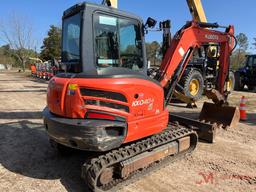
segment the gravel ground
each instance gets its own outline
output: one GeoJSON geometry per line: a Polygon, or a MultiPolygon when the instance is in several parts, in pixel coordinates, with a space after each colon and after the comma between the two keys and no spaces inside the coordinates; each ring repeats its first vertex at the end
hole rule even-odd
{"type": "MultiPolygon", "coordinates": [[[[86,158],[88,154],[84,153],[76,153],[70,157],[62,157],[57,154],[55,150],[50,147],[42,122],[41,112],[45,105],[47,83],[28,78],[21,74],[13,72],[0,72],[0,99],[1,103],[0,108],[0,191],[9,192],[23,192],[59,191],[78,192],[87,191],[86,186],[80,178],[80,167],[86,158]]],[[[231,105],[239,105],[240,96],[245,95],[248,100],[247,103],[248,121],[241,123],[234,129],[219,132],[215,144],[199,143],[197,148],[192,155],[181,160],[171,163],[125,187],[120,190],[123,192],[135,192],[148,191],[146,192],[189,191],[256,191],[256,93],[240,92],[234,92],[230,98],[231,105]]],[[[199,109],[185,109],[182,105],[175,106],[170,107],[171,112],[197,117],[199,109]]],[[[199,108],[202,106],[202,101],[198,103],[199,108]]]]}

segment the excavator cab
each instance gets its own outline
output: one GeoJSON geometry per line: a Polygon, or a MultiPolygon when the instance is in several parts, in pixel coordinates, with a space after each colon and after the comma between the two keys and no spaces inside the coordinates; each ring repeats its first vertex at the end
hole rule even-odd
{"type": "Polygon", "coordinates": [[[139,17],[134,15],[122,12],[116,9],[100,5],[96,5],[85,3],[77,5],[64,12],[63,21],[62,50],[62,62],[66,67],[66,72],[75,72],[73,73],[90,72],[92,74],[99,74],[99,72],[107,68],[125,68],[145,74],[147,69],[145,55],[145,46],[143,34],[143,24],[139,17]]]}
{"type": "Polygon", "coordinates": [[[120,146],[125,143],[137,140],[160,132],[167,127],[169,114],[167,108],[164,107],[164,92],[159,82],[147,76],[147,71],[145,51],[145,46],[142,20],[137,16],[109,7],[87,3],[83,3],[74,6],[64,12],[63,19],[62,42],[62,68],[66,72],[58,74],[50,80],[47,95],[47,106],[44,112],[44,116],[46,128],[51,139],[63,145],[83,150],[100,151],[106,151],[120,146]]]}

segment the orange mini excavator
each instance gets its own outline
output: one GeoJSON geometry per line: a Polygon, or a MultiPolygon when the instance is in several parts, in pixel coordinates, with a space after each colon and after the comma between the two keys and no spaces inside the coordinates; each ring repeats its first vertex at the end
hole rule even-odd
{"type": "Polygon", "coordinates": [[[170,42],[168,30],[169,21],[160,22],[160,28],[164,31],[165,47],[164,58],[159,70],[153,79],[147,76],[147,66],[144,36],[146,28],[155,27],[156,21],[150,17],[144,25],[140,17],[106,6],[87,3],[81,3],[74,6],[65,11],[63,17],[62,48],[62,67],[66,71],[58,74],[50,80],[47,93],[47,106],[44,110],[44,121],[51,143],[59,149],[73,148],[90,151],[95,151],[95,157],[87,161],[82,167],[82,176],[90,189],[94,191],[105,191],[113,188],[153,169],[156,165],[176,159],[194,151],[198,138],[213,142],[216,126],[220,124],[221,118],[215,120],[212,116],[219,117],[228,111],[234,114],[230,119],[221,124],[227,126],[237,121],[237,110],[230,107],[224,106],[228,95],[224,85],[228,78],[229,62],[229,57],[234,46],[234,31],[233,26],[224,27],[224,32],[212,29],[221,27],[217,24],[189,22],[178,31],[170,42]],[[205,104],[202,119],[211,116],[204,122],[173,115],[169,113],[168,106],[173,91],[192,55],[194,50],[210,42],[219,45],[219,67],[216,79],[216,90],[207,90],[207,95],[212,98],[215,104],[205,104]]]}

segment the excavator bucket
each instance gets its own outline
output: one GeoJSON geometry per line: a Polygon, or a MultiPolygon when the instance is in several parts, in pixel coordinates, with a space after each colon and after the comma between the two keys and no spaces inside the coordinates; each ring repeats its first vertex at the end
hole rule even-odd
{"type": "Polygon", "coordinates": [[[236,126],[239,121],[240,117],[240,113],[238,108],[237,107],[225,106],[221,106],[216,104],[205,102],[203,106],[202,110],[199,117],[200,121],[213,123],[217,123],[218,126],[223,128],[234,127],[236,126]]]}

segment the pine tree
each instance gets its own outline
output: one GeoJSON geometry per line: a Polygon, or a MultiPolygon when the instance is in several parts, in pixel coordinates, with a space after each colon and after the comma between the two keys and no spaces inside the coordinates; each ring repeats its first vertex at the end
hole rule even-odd
{"type": "Polygon", "coordinates": [[[53,25],[51,25],[50,28],[49,32],[48,30],[48,35],[43,41],[43,46],[41,47],[41,51],[40,55],[41,59],[46,61],[49,60],[56,58],[60,58],[61,54],[61,30],[60,28],[53,25]]]}

